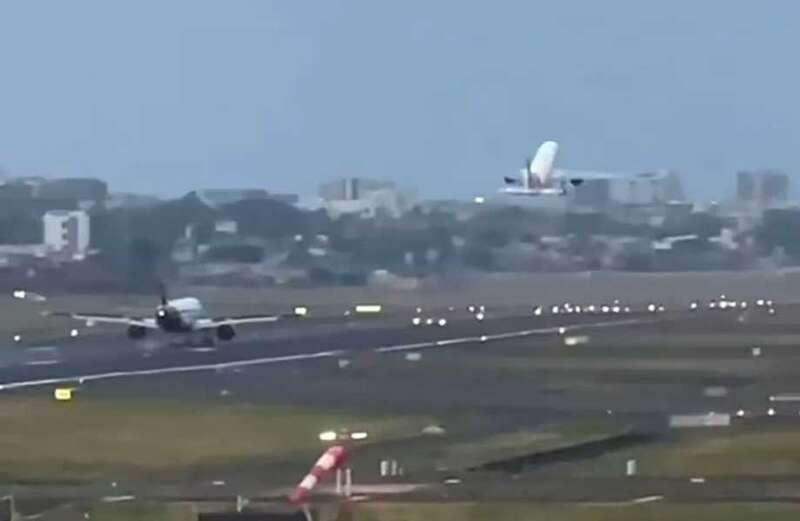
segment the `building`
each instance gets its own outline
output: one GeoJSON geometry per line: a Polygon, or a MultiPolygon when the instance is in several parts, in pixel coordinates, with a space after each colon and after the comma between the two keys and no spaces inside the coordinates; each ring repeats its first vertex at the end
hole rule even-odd
{"type": "Polygon", "coordinates": [[[759,170],[757,171],[741,171],[737,173],[737,201],[741,204],[763,208],[769,208],[784,205],[789,200],[790,186],[790,180],[788,174],[779,170],[759,170]]]}
{"type": "Polygon", "coordinates": [[[572,205],[597,209],[606,208],[611,202],[611,180],[607,179],[587,179],[580,185],[574,188],[574,193],[572,201],[572,205]]]}
{"type": "Polygon", "coordinates": [[[662,205],[674,201],[683,201],[685,197],[681,180],[677,173],[667,170],[650,172],[633,175],[624,175],[614,179],[611,186],[612,198],[622,204],[648,206],[653,205],[662,205]]]}
{"type": "Polygon", "coordinates": [[[371,219],[381,216],[396,218],[400,217],[413,207],[412,200],[403,193],[393,189],[371,191],[362,195],[357,199],[323,200],[323,207],[331,218],[336,219],[344,215],[352,215],[367,219],[371,219]]]}
{"type": "Polygon", "coordinates": [[[344,178],[323,184],[319,188],[319,194],[322,201],[322,206],[333,219],[345,215],[354,215],[369,219],[382,215],[397,218],[401,216],[412,208],[415,202],[415,196],[409,191],[398,189],[393,181],[359,178],[344,178]]]}
{"type": "Polygon", "coordinates": [[[321,185],[318,192],[320,197],[324,200],[328,201],[335,200],[356,200],[361,199],[371,192],[382,190],[396,190],[395,182],[386,180],[362,178],[342,178],[321,185]]]}
{"type": "Polygon", "coordinates": [[[72,255],[84,255],[88,250],[90,242],[90,221],[87,213],[79,210],[72,211],[58,210],[53,210],[45,213],[43,217],[44,237],[44,243],[52,252],[61,252],[72,255]]]}

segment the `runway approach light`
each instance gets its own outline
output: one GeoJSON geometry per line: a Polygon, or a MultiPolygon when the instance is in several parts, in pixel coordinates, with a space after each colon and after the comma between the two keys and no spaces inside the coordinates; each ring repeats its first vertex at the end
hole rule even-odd
{"type": "Polygon", "coordinates": [[[480,312],[475,315],[476,320],[481,321],[483,321],[485,317],[483,313],[481,312],[480,312]]]}
{"type": "Polygon", "coordinates": [[[332,442],[337,440],[338,438],[338,434],[334,431],[330,430],[328,431],[324,431],[319,434],[319,440],[323,442],[332,442]]]}
{"type": "Polygon", "coordinates": [[[742,409],[739,409],[736,414],[736,416],[740,418],[744,417],[745,413],[746,412],[742,409]]]}
{"type": "Polygon", "coordinates": [[[534,308],[533,313],[534,316],[541,316],[542,314],[542,310],[541,306],[538,306],[534,308]]]}
{"type": "Polygon", "coordinates": [[[442,327],[446,326],[447,322],[448,321],[444,318],[440,318],[438,321],[438,325],[441,327],[442,327]]]}
{"type": "Polygon", "coordinates": [[[775,414],[776,413],[774,408],[769,408],[767,411],[768,416],[774,416],[775,414]]]}
{"type": "Polygon", "coordinates": [[[564,335],[566,331],[566,328],[562,326],[558,328],[558,334],[560,335],[564,335]]]}
{"type": "Polygon", "coordinates": [[[366,440],[368,437],[368,433],[364,431],[356,431],[358,432],[354,432],[350,433],[350,439],[356,441],[366,440]]]}
{"type": "Polygon", "coordinates": [[[78,329],[71,329],[70,333],[70,337],[74,338],[78,336],[79,334],[79,333],[78,329]]]}
{"type": "Polygon", "coordinates": [[[419,317],[413,317],[412,322],[413,325],[416,326],[420,325],[422,321],[423,320],[419,317]]]}
{"type": "Polygon", "coordinates": [[[601,307],[601,312],[604,313],[608,313],[610,310],[609,306],[608,306],[605,305],[601,307]]]}
{"type": "Polygon", "coordinates": [[[764,299],[758,299],[756,302],[756,306],[761,307],[762,307],[766,304],[765,303],[764,299]]]}
{"type": "Polygon", "coordinates": [[[655,312],[656,310],[657,309],[655,304],[649,304],[647,308],[648,311],[651,312],[655,312]]]}
{"type": "Polygon", "coordinates": [[[699,305],[697,301],[692,301],[690,304],[689,308],[693,311],[698,309],[699,305]]]}
{"type": "Polygon", "coordinates": [[[298,316],[302,317],[307,315],[308,313],[308,308],[304,306],[296,306],[293,311],[295,316],[298,316]]]}
{"type": "Polygon", "coordinates": [[[20,342],[22,338],[21,335],[17,334],[16,333],[13,337],[13,341],[16,343],[18,343],[20,342]]]}
{"type": "Polygon", "coordinates": [[[485,198],[481,196],[478,196],[474,197],[474,203],[477,204],[484,204],[485,202],[485,198]]]}
{"type": "Polygon", "coordinates": [[[434,319],[432,318],[427,318],[425,322],[427,326],[428,325],[433,325],[434,321],[434,319]]]}

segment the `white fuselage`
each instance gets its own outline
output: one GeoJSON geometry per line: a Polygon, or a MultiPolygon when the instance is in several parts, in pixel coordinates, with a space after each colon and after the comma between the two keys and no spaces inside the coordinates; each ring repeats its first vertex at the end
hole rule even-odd
{"type": "Polygon", "coordinates": [[[553,141],[546,141],[538,147],[535,155],[520,172],[520,182],[514,186],[503,187],[500,191],[507,194],[532,196],[543,195],[564,195],[566,192],[563,180],[558,178],[555,166],[559,148],[558,142],[553,141]]]}
{"type": "Polygon", "coordinates": [[[168,332],[186,332],[193,331],[198,320],[206,319],[208,316],[204,308],[198,299],[191,297],[184,297],[186,298],[171,299],[167,301],[166,305],[160,305],[156,311],[156,320],[161,330],[168,332]]]}

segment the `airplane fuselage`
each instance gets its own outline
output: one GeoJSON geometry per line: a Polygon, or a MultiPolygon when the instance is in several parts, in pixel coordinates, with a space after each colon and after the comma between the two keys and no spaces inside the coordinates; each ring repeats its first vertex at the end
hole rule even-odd
{"type": "Polygon", "coordinates": [[[195,330],[195,326],[198,320],[209,318],[199,299],[189,297],[167,300],[166,304],[159,305],[156,310],[155,317],[156,322],[162,331],[170,333],[187,333],[195,330]]]}

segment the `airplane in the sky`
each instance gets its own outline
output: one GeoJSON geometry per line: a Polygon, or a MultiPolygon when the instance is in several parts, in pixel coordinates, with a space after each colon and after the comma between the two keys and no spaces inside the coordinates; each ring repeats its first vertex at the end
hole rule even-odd
{"type": "Polygon", "coordinates": [[[89,326],[102,323],[127,325],[127,336],[132,339],[142,339],[151,331],[159,330],[165,333],[182,335],[192,344],[199,340],[202,344],[213,344],[215,338],[225,341],[233,339],[237,333],[235,327],[248,324],[259,324],[276,322],[284,318],[301,317],[302,313],[296,310],[292,313],[280,315],[251,315],[213,318],[209,316],[199,299],[192,297],[187,297],[170,299],[162,286],[159,304],[156,308],[152,317],[86,312],[47,312],[46,315],[66,317],[85,322],[89,326]]]}
{"type": "Polygon", "coordinates": [[[530,196],[551,195],[557,195],[562,196],[567,195],[569,186],[575,187],[580,186],[587,179],[611,179],[621,177],[616,175],[591,172],[585,172],[557,169],[555,165],[560,145],[554,141],[546,141],[539,146],[534,157],[526,160],[525,167],[520,170],[520,177],[504,177],[506,186],[498,190],[502,193],[512,195],[530,196]]]}

